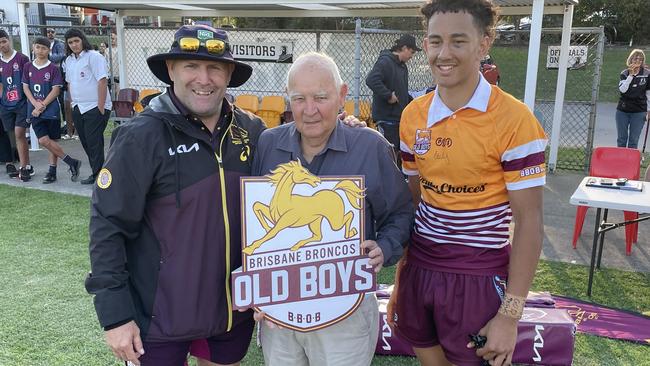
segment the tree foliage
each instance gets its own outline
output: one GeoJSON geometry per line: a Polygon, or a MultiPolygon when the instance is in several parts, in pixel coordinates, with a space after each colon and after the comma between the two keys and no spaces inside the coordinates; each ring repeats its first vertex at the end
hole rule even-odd
{"type": "MultiPolygon", "coordinates": [[[[650,43],[650,0],[580,0],[575,9],[573,26],[587,26],[591,27],[604,26],[607,37],[610,42],[645,44],[650,43]]],[[[355,26],[355,18],[330,18],[324,17],[302,18],[247,18],[235,17],[229,19],[229,23],[239,28],[286,29],[335,30],[353,30],[355,26]]],[[[362,18],[362,27],[371,28],[392,29],[413,31],[422,29],[421,17],[389,17],[385,18],[362,18]]],[[[544,16],[544,26],[561,26],[561,17],[555,16],[544,16]]],[[[505,21],[509,21],[512,25],[518,23],[519,17],[506,17],[505,21]]]]}
{"type": "MultiPolygon", "coordinates": [[[[239,28],[283,29],[299,29],[322,30],[355,30],[355,18],[338,18],[314,17],[312,18],[232,18],[232,24],[239,28]]],[[[362,27],[373,28],[405,30],[418,30],[422,28],[420,17],[389,17],[387,18],[362,18],[362,27]]]]}
{"type": "Polygon", "coordinates": [[[650,0],[580,0],[579,5],[575,7],[574,22],[574,26],[604,26],[608,39],[613,42],[630,42],[636,44],[642,44],[650,42],[650,0]]]}

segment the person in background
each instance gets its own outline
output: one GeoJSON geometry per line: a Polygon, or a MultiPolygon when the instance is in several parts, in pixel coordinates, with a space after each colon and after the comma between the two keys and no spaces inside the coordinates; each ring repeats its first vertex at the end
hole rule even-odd
{"type": "Polygon", "coordinates": [[[1,96],[0,103],[0,117],[4,130],[10,137],[15,136],[15,147],[18,153],[21,168],[17,169],[14,165],[10,163],[6,165],[8,175],[11,177],[18,177],[24,182],[29,181],[35,173],[33,168],[30,163],[28,145],[26,137],[26,131],[29,127],[27,120],[27,104],[22,85],[22,76],[24,65],[29,62],[28,56],[14,50],[9,36],[5,30],[0,29],[0,76],[1,80],[0,91],[1,96]]]}
{"type": "MultiPolygon", "coordinates": [[[[47,37],[50,43],[50,51],[49,60],[58,67],[60,68],[60,73],[65,81],[62,63],[66,56],[64,42],[56,38],[56,31],[54,28],[48,27],[46,31],[47,37]]],[[[70,118],[65,114],[66,106],[65,93],[66,95],[66,88],[65,83],[61,88],[57,98],[60,110],[63,114],[63,119],[65,122],[66,130],[74,132],[74,125],[70,116],[70,118]]],[[[65,139],[69,138],[68,134],[62,137],[65,139]]]]}
{"type": "Polygon", "coordinates": [[[65,34],[66,51],[68,55],[65,61],[66,80],[71,97],[71,102],[73,109],[73,116],[78,134],[84,150],[88,157],[92,172],[90,176],[82,180],[80,184],[93,184],[104,162],[104,134],[111,111],[112,103],[108,92],[107,81],[108,76],[105,59],[98,52],[93,50],[84,33],[77,29],[71,27],[65,34]]]}
{"type": "Polygon", "coordinates": [[[107,48],[105,56],[109,67],[110,81],[109,85],[115,85],[119,90],[119,54],[117,46],[117,37],[116,33],[111,33],[111,43],[110,48],[107,48]]]}
{"type": "Polygon", "coordinates": [[[106,58],[108,58],[107,48],[107,44],[104,42],[100,42],[98,49],[98,52],[103,56],[106,58]]]}
{"type": "Polygon", "coordinates": [[[366,85],[373,91],[372,106],[372,118],[376,122],[378,129],[393,146],[395,151],[398,164],[401,168],[399,149],[399,124],[402,111],[413,98],[409,95],[408,80],[408,68],[406,64],[414,55],[416,51],[421,51],[412,35],[405,34],[396,40],[392,48],[381,51],[372,69],[366,78],[366,85]]]}
{"type": "Polygon", "coordinates": [[[35,56],[35,60],[25,65],[22,77],[23,89],[28,101],[27,106],[28,120],[31,124],[40,144],[49,151],[49,168],[43,180],[45,184],[54,183],[57,179],[56,169],[57,165],[57,159],[61,158],[70,168],[72,182],[76,181],[80,171],[81,161],[73,158],[66,154],[56,140],[60,138],[60,108],[56,99],[63,84],[60,68],[48,59],[49,49],[49,42],[47,38],[39,37],[33,42],[32,51],[35,56]]]}
{"type": "Polygon", "coordinates": [[[619,86],[620,96],[615,117],[618,137],[617,142],[617,147],[638,148],[638,141],[646,119],[650,118],[650,103],[647,102],[650,98],[650,70],[644,66],[645,59],[645,55],[643,51],[639,49],[632,50],[627,59],[627,68],[621,72],[619,86]]]}
{"type": "Polygon", "coordinates": [[[55,66],[60,66],[62,61],[66,58],[65,48],[65,44],[60,40],[56,38],[56,32],[54,28],[47,28],[47,37],[49,44],[50,53],[48,58],[55,66]]]}

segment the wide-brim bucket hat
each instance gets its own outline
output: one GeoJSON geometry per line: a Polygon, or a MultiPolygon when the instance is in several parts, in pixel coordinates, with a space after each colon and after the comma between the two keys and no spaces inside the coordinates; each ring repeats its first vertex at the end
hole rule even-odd
{"type": "Polygon", "coordinates": [[[171,85],[172,81],[168,73],[166,60],[173,60],[184,59],[217,61],[235,65],[228,87],[238,87],[245,83],[250,77],[252,73],[252,66],[234,59],[228,40],[228,36],[225,31],[205,25],[186,25],[181,27],[176,31],[173,44],[168,52],[154,55],[147,58],[147,63],[152,73],[159,79],[165,83],[171,85]],[[206,47],[205,42],[212,39],[220,40],[225,43],[225,47],[222,52],[216,53],[210,53],[206,47]],[[187,51],[182,49],[180,42],[184,38],[192,38],[198,40],[200,44],[199,48],[195,51],[187,51]]]}

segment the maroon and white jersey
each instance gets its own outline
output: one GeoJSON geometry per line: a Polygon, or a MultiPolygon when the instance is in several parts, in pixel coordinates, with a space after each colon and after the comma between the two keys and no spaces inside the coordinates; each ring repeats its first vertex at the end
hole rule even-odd
{"type": "Polygon", "coordinates": [[[25,64],[29,62],[29,58],[25,55],[14,50],[12,55],[10,58],[6,59],[0,55],[0,77],[3,89],[0,103],[6,110],[14,110],[23,106],[25,98],[21,83],[22,77],[22,72],[25,64]]]}
{"type": "MultiPolygon", "coordinates": [[[[54,87],[60,87],[64,84],[59,68],[54,63],[47,61],[46,65],[38,66],[33,62],[25,64],[22,77],[22,83],[28,85],[31,92],[34,98],[40,101],[45,100],[54,87]]],[[[54,102],[48,104],[45,111],[41,114],[39,118],[46,119],[51,119],[58,120],[60,117],[60,108],[55,98],[54,102]]],[[[35,107],[28,101],[27,110],[28,116],[30,116],[35,107]]]]}

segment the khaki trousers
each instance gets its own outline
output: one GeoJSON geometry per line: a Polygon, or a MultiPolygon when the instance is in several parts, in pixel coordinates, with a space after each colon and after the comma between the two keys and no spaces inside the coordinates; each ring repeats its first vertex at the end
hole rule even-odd
{"type": "Polygon", "coordinates": [[[261,342],[266,366],[366,366],[371,364],[377,342],[379,327],[378,303],[375,294],[365,295],[361,304],[353,314],[343,321],[326,328],[306,333],[299,332],[284,328],[270,328],[261,321],[261,342]]]}

